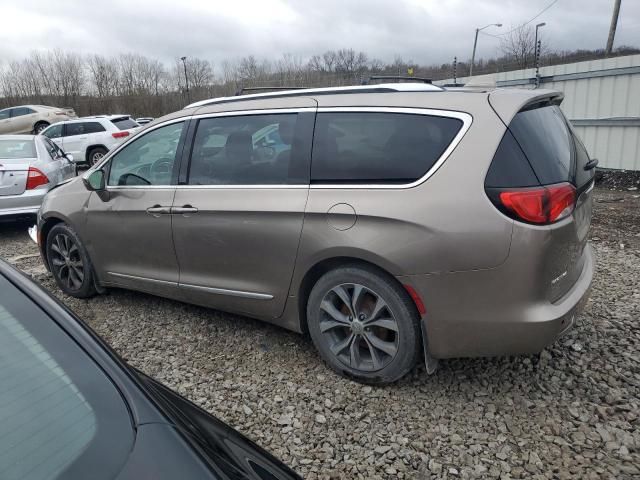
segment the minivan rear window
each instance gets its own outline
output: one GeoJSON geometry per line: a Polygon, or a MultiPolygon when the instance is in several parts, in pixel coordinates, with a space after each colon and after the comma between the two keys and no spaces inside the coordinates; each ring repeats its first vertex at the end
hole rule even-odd
{"type": "Polygon", "coordinates": [[[557,105],[550,105],[542,107],[529,109],[519,112],[510,123],[509,129],[522,149],[541,184],[545,185],[563,182],[571,180],[572,162],[572,137],[566,119],[557,105]]]}
{"type": "Polygon", "coordinates": [[[312,183],[383,183],[400,184],[413,182],[425,175],[442,155],[461,129],[464,122],[455,118],[413,114],[373,112],[322,112],[317,115],[313,146],[311,177],[312,183]]]}

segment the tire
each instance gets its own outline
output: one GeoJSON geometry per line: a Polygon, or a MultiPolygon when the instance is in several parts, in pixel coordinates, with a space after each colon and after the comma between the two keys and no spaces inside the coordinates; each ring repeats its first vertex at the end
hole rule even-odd
{"type": "Polygon", "coordinates": [[[94,147],[88,152],[87,159],[89,165],[92,166],[101,161],[108,151],[106,148],[100,147],[94,147]]]}
{"type": "Polygon", "coordinates": [[[50,125],[49,123],[44,121],[40,121],[35,124],[33,129],[33,133],[37,135],[39,134],[50,125]]]}
{"type": "Polygon", "coordinates": [[[92,264],[86,250],[74,230],[65,224],[59,223],[51,229],[46,239],[46,252],[50,269],[59,288],[66,294],[78,298],[89,298],[97,294],[92,264]]]}
{"type": "Polygon", "coordinates": [[[335,371],[356,381],[368,384],[386,384],[399,380],[413,368],[418,360],[421,350],[420,318],[415,306],[409,296],[393,278],[371,267],[356,265],[350,265],[330,271],[319,279],[312,289],[307,302],[307,320],[309,332],[313,342],[325,362],[335,371]],[[348,299],[350,306],[342,299],[348,299]]]}

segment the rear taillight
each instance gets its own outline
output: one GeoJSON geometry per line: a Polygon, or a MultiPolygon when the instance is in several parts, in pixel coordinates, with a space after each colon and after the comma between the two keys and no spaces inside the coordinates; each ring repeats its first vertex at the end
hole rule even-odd
{"type": "Polygon", "coordinates": [[[542,187],[493,189],[491,199],[504,213],[517,220],[535,224],[547,224],[555,222],[570,215],[575,207],[576,199],[576,191],[574,186],[568,183],[561,183],[542,187]]]}
{"type": "Polygon", "coordinates": [[[112,137],[115,138],[121,138],[129,136],[131,134],[127,131],[119,131],[121,132],[116,132],[112,133],[112,137]]]}
{"type": "Polygon", "coordinates": [[[48,177],[42,172],[38,169],[34,167],[30,167],[28,171],[26,186],[26,190],[31,190],[36,188],[42,185],[45,185],[49,183],[48,177]]]}

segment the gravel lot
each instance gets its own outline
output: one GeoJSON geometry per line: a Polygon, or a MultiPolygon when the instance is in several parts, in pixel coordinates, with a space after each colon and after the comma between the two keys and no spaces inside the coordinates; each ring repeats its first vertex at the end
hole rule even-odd
{"type": "Polygon", "coordinates": [[[118,291],[86,301],[64,297],[41,266],[36,247],[28,240],[25,223],[0,223],[0,255],[26,271],[61,298],[111,344],[131,364],[156,377],[250,437],[288,463],[306,478],[640,478],[640,196],[638,191],[610,191],[597,188],[592,238],[597,258],[597,271],[591,299],[573,331],[539,356],[491,359],[443,361],[435,375],[429,377],[421,366],[395,386],[380,388],[365,387],[332,374],[319,359],[309,339],[257,321],[131,292],[118,291]]]}

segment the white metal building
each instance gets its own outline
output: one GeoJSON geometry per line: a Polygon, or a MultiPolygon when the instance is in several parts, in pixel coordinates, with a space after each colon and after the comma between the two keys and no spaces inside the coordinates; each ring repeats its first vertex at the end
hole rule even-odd
{"type": "MultiPolygon", "coordinates": [[[[600,160],[599,167],[617,169],[640,170],[640,55],[625,56],[545,67],[540,68],[540,88],[563,91],[565,98],[561,107],[583,140],[591,156],[600,160]]],[[[512,87],[535,88],[535,69],[522,70],[478,76],[457,79],[457,82],[469,85],[495,85],[499,87],[512,87]]],[[[450,83],[454,80],[445,80],[434,83],[441,84],[450,83]]]]}

